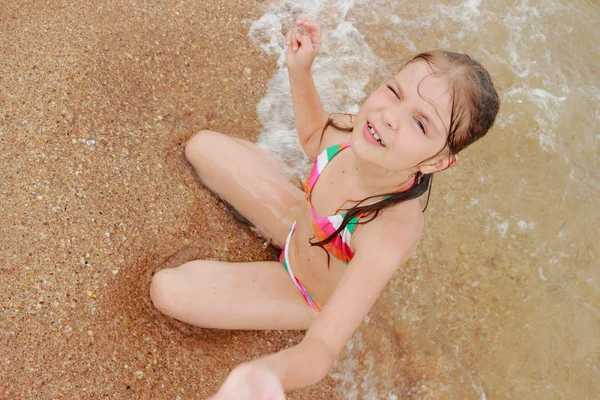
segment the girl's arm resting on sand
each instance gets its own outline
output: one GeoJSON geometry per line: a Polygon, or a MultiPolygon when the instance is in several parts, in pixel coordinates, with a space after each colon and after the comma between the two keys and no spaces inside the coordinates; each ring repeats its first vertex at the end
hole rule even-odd
{"type": "Polygon", "coordinates": [[[326,376],[334,361],[362,322],[384,288],[391,279],[396,271],[410,256],[416,246],[422,231],[422,223],[397,222],[393,225],[386,221],[374,220],[357,231],[354,239],[356,253],[334,292],[318,317],[308,331],[303,341],[295,346],[255,361],[266,365],[277,374],[285,390],[290,390],[309,386],[319,381],[326,376]]]}
{"type": "Polygon", "coordinates": [[[289,77],[291,89],[295,122],[300,142],[306,154],[313,160],[318,154],[318,144],[319,134],[323,128],[328,118],[320,99],[310,70],[300,69],[289,69],[289,77]]]}

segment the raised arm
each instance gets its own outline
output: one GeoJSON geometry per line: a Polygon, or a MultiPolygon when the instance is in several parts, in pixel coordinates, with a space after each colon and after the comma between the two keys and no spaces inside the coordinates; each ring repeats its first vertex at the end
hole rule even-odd
{"type": "Polygon", "coordinates": [[[321,42],[321,31],[319,25],[307,19],[298,19],[296,23],[296,27],[286,34],[286,42],[288,46],[286,61],[288,68],[296,127],[300,142],[306,154],[312,159],[318,155],[318,143],[321,132],[327,120],[327,116],[317,91],[311,72],[311,66],[319,50],[321,42]]]}

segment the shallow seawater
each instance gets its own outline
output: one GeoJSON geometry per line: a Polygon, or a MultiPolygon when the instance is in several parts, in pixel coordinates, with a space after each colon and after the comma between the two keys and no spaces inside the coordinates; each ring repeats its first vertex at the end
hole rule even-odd
{"type": "Polygon", "coordinates": [[[276,153],[287,163],[289,178],[299,182],[308,173],[308,165],[296,138],[281,36],[297,16],[309,16],[321,23],[324,31],[323,47],[312,69],[327,112],[356,112],[367,94],[401,66],[404,60],[421,51],[442,47],[468,53],[488,68],[501,95],[502,107],[495,126],[484,139],[464,151],[458,166],[435,178],[426,217],[426,231],[416,253],[395,277],[335,365],[331,374],[337,381],[341,399],[592,399],[600,392],[600,271],[599,267],[600,178],[600,78],[598,74],[600,6],[597,2],[556,0],[538,1],[467,1],[391,2],[382,0],[310,1],[298,6],[289,1],[274,1],[264,6],[264,15],[253,23],[248,35],[267,54],[280,58],[258,110],[264,128],[258,143],[276,153]]]}

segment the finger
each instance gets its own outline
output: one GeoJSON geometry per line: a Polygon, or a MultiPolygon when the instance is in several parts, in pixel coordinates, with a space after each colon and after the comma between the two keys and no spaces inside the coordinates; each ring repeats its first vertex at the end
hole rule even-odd
{"type": "Polygon", "coordinates": [[[299,26],[303,27],[306,31],[317,30],[319,29],[319,25],[315,23],[308,19],[305,19],[300,22],[299,26]]]}
{"type": "Polygon", "coordinates": [[[312,49],[312,42],[310,36],[306,34],[302,35],[300,35],[299,39],[301,46],[302,47],[306,49],[312,49]]]}
{"type": "Polygon", "coordinates": [[[300,46],[300,42],[299,40],[302,35],[301,33],[296,30],[292,36],[292,46],[294,51],[296,51],[298,50],[300,46]]]}
{"type": "Polygon", "coordinates": [[[293,29],[289,31],[286,35],[286,44],[294,50],[297,50],[298,46],[298,43],[296,38],[295,37],[297,32],[298,32],[297,28],[293,28],[293,29]]]}
{"type": "Polygon", "coordinates": [[[313,23],[313,22],[310,18],[304,17],[302,17],[296,20],[297,25],[298,24],[309,23],[313,23]]]}
{"type": "Polygon", "coordinates": [[[303,25],[305,29],[305,31],[311,35],[313,39],[318,40],[320,40],[321,32],[320,26],[317,24],[309,23],[303,25]]]}
{"type": "Polygon", "coordinates": [[[297,44],[297,48],[295,48],[295,50],[299,49],[301,47],[306,45],[306,40],[304,39],[308,36],[300,32],[297,32],[295,37],[297,44]]]}
{"type": "Polygon", "coordinates": [[[308,20],[304,20],[301,25],[301,28],[303,28],[304,33],[309,34],[313,44],[319,46],[321,42],[321,30],[319,25],[308,20]]]}

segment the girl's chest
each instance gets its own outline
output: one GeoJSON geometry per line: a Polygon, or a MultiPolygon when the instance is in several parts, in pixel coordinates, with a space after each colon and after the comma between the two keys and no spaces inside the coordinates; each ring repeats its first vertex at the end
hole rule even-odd
{"type": "Polygon", "coordinates": [[[357,203],[358,195],[352,194],[344,178],[349,174],[350,167],[347,161],[342,154],[338,154],[335,159],[330,161],[325,167],[317,178],[310,190],[310,198],[307,203],[311,217],[310,206],[312,206],[315,215],[320,219],[342,213],[357,203]]]}
{"type": "MultiPolygon", "coordinates": [[[[341,278],[349,266],[319,246],[314,246],[310,243],[316,243],[324,237],[318,238],[315,231],[329,223],[328,217],[343,213],[342,207],[349,208],[355,204],[347,201],[347,195],[341,181],[332,177],[343,172],[343,167],[330,165],[329,170],[325,169],[314,186],[310,201],[305,201],[296,219],[296,231],[293,237],[291,249],[291,262],[296,265],[298,270],[297,277],[320,298],[327,297],[341,278]]],[[[350,250],[354,251],[352,243],[350,243],[350,250]]]]}
{"type": "Polygon", "coordinates": [[[317,242],[309,206],[306,202],[304,206],[300,211],[296,220],[296,230],[292,238],[290,249],[290,262],[293,266],[294,272],[296,276],[306,287],[313,297],[322,301],[327,299],[349,266],[329,254],[329,262],[328,259],[328,253],[322,248],[318,246],[312,246],[311,243],[317,242]]]}

